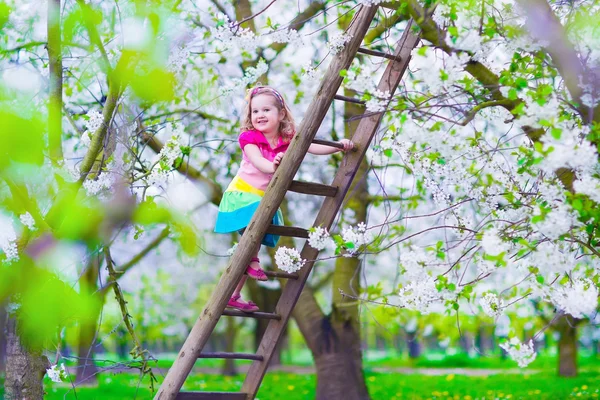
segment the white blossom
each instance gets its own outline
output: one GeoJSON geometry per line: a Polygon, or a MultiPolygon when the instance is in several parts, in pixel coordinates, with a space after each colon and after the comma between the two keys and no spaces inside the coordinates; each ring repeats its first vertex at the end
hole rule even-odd
{"type": "Polygon", "coordinates": [[[171,128],[172,136],[164,145],[159,153],[156,157],[153,167],[147,179],[148,183],[152,186],[160,186],[165,184],[168,180],[169,174],[173,170],[175,161],[179,158],[183,158],[183,153],[179,139],[183,131],[183,127],[178,124],[174,124],[171,128]]]}
{"type": "Polygon", "coordinates": [[[315,81],[320,80],[320,75],[316,68],[313,67],[311,63],[306,63],[302,68],[302,76],[306,78],[307,80],[311,81],[315,81]]]}
{"type": "Polygon", "coordinates": [[[484,313],[489,316],[496,318],[502,315],[505,306],[503,300],[493,293],[486,293],[480,300],[480,304],[482,307],[484,313]]]}
{"type": "Polygon", "coordinates": [[[577,193],[584,194],[590,197],[594,202],[600,203],[600,180],[588,174],[586,174],[579,177],[579,179],[574,182],[574,188],[577,193]]]}
{"type": "Polygon", "coordinates": [[[514,336],[510,341],[499,345],[500,347],[505,350],[512,359],[518,363],[519,367],[523,368],[530,364],[530,363],[534,361],[537,355],[534,350],[533,340],[531,340],[527,343],[521,343],[519,339],[514,336]]]}
{"type": "Polygon", "coordinates": [[[556,288],[551,288],[549,296],[552,303],[560,310],[577,318],[584,318],[589,316],[594,313],[598,305],[598,289],[590,279],[577,279],[572,283],[556,288]]]}
{"type": "Polygon", "coordinates": [[[88,131],[90,136],[94,133],[99,129],[103,122],[103,117],[101,113],[95,110],[91,110],[85,115],[89,118],[88,119],[85,123],[86,130],[88,131]]]}
{"type": "Polygon", "coordinates": [[[494,228],[485,231],[482,238],[481,242],[484,252],[493,255],[497,255],[508,251],[510,247],[508,243],[502,241],[499,235],[498,229],[494,228]]]}
{"type": "Polygon", "coordinates": [[[61,364],[60,369],[57,364],[50,367],[52,368],[47,369],[46,372],[49,378],[54,382],[61,383],[63,378],[64,379],[67,377],[66,372],[64,364],[61,364]]]}
{"type": "Polygon", "coordinates": [[[10,264],[14,261],[17,261],[19,258],[18,250],[16,242],[16,235],[11,219],[5,216],[0,214],[0,248],[4,253],[6,258],[3,262],[6,264],[10,264]]]}
{"type": "Polygon", "coordinates": [[[274,43],[287,43],[291,44],[295,46],[302,46],[304,43],[303,37],[294,29],[288,30],[278,30],[273,32],[268,35],[274,43]]]}
{"type": "Polygon", "coordinates": [[[413,281],[401,288],[398,294],[399,298],[399,305],[408,309],[417,311],[423,314],[429,314],[432,310],[431,306],[436,303],[442,298],[436,287],[433,278],[427,275],[427,277],[418,281],[413,281]]]}
{"type": "Polygon", "coordinates": [[[358,0],[358,3],[369,7],[370,6],[376,5],[384,1],[385,0],[358,0]]]}
{"type": "Polygon", "coordinates": [[[35,225],[35,221],[32,216],[29,212],[25,212],[27,213],[21,214],[19,218],[23,225],[25,225],[29,230],[34,231],[37,229],[35,225]]]}
{"type": "Polygon", "coordinates": [[[371,233],[367,232],[367,228],[365,222],[360,222],[356,227],[348,226],[342,229],[342,237],[345,243],[351,243],[354,247],[348,249],[349,253],[353,254],[357,252],[359,247],[362,245],[366,245],[372,241],[372,237],[371,233]]]}
{"type": "Polygon", "coordinates": [[[232,247],[228,249],[226,253],[228,257],[229,256],[232,256],[237,248],[238,244],[239,243],[235,243],[232,247]]]}
{"type": "Polygon", "coordinates": [[[306,261],[302,259],[300,254],[295,248],[279,247],[275,255],[275,260],[278,268],[286,272],[291,273],[295,272],[303,267],[306,261]]]}
{"type": "Polygon", "coordinates": [[[268,66],[264,59],[261,58],[255,67],[249,67],[245,72],[243,77],[230,80],[230,83],[219,87],[219,95],[226,96],[235,92],[239,90],[247,87],[253,84],[264,74],[268,71],[268,66]]]}
{"type": "Polygon", "coordinates": [[[169,69],[174,72],[177,73],[182,71],[184,65],[187,61],[190,55],[190,51],[184,47],[180,47],[173,52],[170,56],[169,61],[169,69]]]}
{"type": "Polygon", "coordinates": [[[115,174],[111,171],[113,167],[113,163],[109,163],[106,168],[106,170],[102,172],[94,179],[87,179],[82,183],[85,189],[88,196],[93,196],[97,195],[103,191],[112,189],[113,185],[115,182],[115,174]]]}
{"type": "Polygon", "coordinates": [[[220,40],[226,49],[235,48],[246,51],[254,51],[259,45],[259,37],[249,28],[242,28],[238,23],[227,20],[227,22],[218,27],[211,28],[211,31],[214,38],[220,40]]]}
{"type": "Polygon", "coordinates": [[[331,54],[337,54],[342,51],[346,44],[351,40],[352,36],[352,35],[341,33],[341,34],[334,36],[327,44],[327,46],[331,54]]]}
{"type": "Polygon", "coordinates": [[[326,228],[318,227],[313,227],[309,233],[309,237],[308,241],[310,246],[318,250],[324,250],[328,245],[332,244],[332,240],[330,235],[326,228]]]}

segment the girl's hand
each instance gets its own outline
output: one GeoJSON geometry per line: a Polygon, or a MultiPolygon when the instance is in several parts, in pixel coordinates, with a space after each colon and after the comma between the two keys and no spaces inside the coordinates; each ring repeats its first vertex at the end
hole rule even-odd
{"type": "Polygon", "coordinates": [[[284,153],[282,152],[280,152],[274,157],[273,162],[274,170],[276,170],[280,163],[283,157],[284,153]]]}
{"type": "Polygon", "coordinates": [[[343,139],[338,142],[344,146],[344,147],[342,151],[347,152],[354,148],[354,144],[351,140],[347,139],[343,139]]]}

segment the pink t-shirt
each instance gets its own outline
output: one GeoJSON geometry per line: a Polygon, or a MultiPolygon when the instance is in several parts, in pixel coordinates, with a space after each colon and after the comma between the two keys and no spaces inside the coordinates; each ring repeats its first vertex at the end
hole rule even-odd
{"type": "Polygon", "coordinates": [[[237,175],[242,179],[257,189],[265,191],[273,175],[262,172],[255,167],[250,161],[243,150],[247,144],[253,144],[257,146],[261,152],[262,156],[267,160],[272,161],[276,155],[281,152],[285,152],[288,148],[290,143],[285,143],[280,135],[277,147],[272,148],[262,132],[255,130],[249,130],[241,133],[238,140],[243,153],[242,161],[237,175]]]}

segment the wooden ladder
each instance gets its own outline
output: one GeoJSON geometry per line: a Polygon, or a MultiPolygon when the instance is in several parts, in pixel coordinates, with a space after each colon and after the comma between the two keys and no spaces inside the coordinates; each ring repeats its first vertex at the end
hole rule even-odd
{"type": "Polygon", "coordinates": [[[367,7],[363,6],[356,13],[347,32],[352,37],[342,51],[334,57],[309,108],[280,165],[273,177],[257,210],[242,237],[211,297],[195,323],[181,350],[154,399],[159,400],[198,400],[202,399],[241,400],[251,400],[255,397],[275,349],[310,273],[318,254],[317,250],[305,243],[300,257],[308,261],[299,272],[294,274],[266,271],[268,277],[288,279],[274,313],[259,312],[247,313],[226,309],[226,305],[266,232],[308,239],[308,230],[296,227],[272,226],[271,221],[287,191],[323,196],[325,199],[313,225],[330,229],[361,162],[384,114],[365,112],[352,139],[357,150],[346,154],[331,185],[293,181],[294,177],[311,143],[317,143],[339,147],[337,143],[314,139],[317,131],[334,99],[349,100],[336,94],[343,80],[340,71],[347,69],[358,52],[390,59],[378,86],[379,90],[393,95],[408,65],[412,49],[416,46],[418,39],[411,31],[410,21],[393,55],[360,48],[363,39],[379,8],[375,6],[367,7]],[[179,392],[197,358],[229,358],[253,360],[240,392],[179,392]],[[250,318],[269,319],[269,323],[255,354],[225,353],[207,353],[201,352],[221,315],[250,318]]]}

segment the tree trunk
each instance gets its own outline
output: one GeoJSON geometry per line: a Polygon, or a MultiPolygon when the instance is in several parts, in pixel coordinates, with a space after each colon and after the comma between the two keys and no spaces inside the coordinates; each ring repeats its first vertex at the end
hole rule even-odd
{"type": "Polygon", "coordinates": [[[325,317],[321,334],[321,351],[315,358],[317,378],[316,400],[330,399],[359,400],[369,400],[369,396],[362,369],[362,354],[360,346],[360,333],[355,330],[350,322],[340,324],[336,323],[332,325],[329,320],[325,317]]]}
{"type": "Polygon", "coordinates": [[[407,332],[406,336],[406,340],[408,351],[409,358],[414,359],[419,357],[421,353],[421,349],[418,337],[417,331],[412,331],[414,332],[407,332]]]}
{"type": "Polygon", "coordinates": [[[41,350],[28,350],[22,344],[17,334],[17,321],[13,318],[9,318],[6,324],[7,354],[6,360],[5,393],[5,400],[42,400],[44,395],[43,384],[43,377],[47,370],[50,366],[47,358],[41,354],[41,350]]]}
{"type": "MultiPolygon", "coordinates": [[[[226,322],[225,343],[225,352],[232,353],[234,352],[234,347],[237,330],[236,323],[234,318],[227,318],[226,322]]],[[[221,374],[227,376],[233,376],[238,374],[234,359],[225,359],[221,370],[221,374]]]]}
{"type": "Polygon", "coordinates": [[[305,340],[313,355],[315,362],[317,378],[316,400],[368,400],[369,397],[362,370],[362,360],[360,342],[360,335],[352,323],[332,323],[332,318],[323,314],[311,289],[307,285],[300,296],[298,306],[292,311],[305,340]]]}
{"type": "Polygon", "coordinates": [[[560,338],[558,344],[558,376],[571,377],[577,376],[577,353],[578,349],[577,344],[577,320],[569,315],[565,315],[556,326],[560,334],[560,338]]]}

